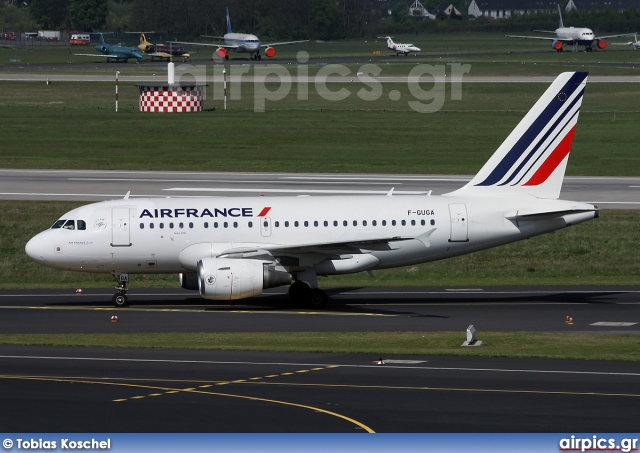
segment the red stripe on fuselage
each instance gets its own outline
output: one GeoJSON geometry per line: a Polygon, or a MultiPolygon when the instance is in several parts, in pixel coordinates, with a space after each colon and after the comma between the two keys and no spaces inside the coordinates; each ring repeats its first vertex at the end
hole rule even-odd
{"type": "Polygon", "coordinates": [[[258,217],[261,217],[266,216],[269,211],[270,211],[271,207],[264,207],[260,213],[259,212],[258,217]]]}
{"type": "Polygon", "coordinates": [[[527,186],[535,186],[544,183],[557,167],[569,153],[571,149],[574,134],[576,125],[574,125],[564,138],[528,181],[522,185],[527,186]]]}

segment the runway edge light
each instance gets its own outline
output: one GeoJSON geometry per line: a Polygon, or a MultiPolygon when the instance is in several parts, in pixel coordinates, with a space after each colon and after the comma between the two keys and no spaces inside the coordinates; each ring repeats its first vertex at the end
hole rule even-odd
{"type": "Polygon", "coordinates": [[[461,346],[480,346],[482,343],[482,341],[476,340],[475,336],[476,330],[474,326],[470,325],[467,329],[467,341],[463,342],[461,346]]]}
{"type": "Polygon", "coordinates": [[[114,314],[111,318],[111,322],[118,322],[118,317],[115,315],[114,314]]]}

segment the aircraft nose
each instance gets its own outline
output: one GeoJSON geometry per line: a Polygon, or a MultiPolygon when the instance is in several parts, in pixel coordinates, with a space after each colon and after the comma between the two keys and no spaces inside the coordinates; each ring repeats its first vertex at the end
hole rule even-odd
{"type": "Polygon", "coordinates": [[[30,259],[41,262],[45,260],[45,256],[46,244],[42,234],[38,234],[29,240],[25,246],[25,252],[30,259]]]}

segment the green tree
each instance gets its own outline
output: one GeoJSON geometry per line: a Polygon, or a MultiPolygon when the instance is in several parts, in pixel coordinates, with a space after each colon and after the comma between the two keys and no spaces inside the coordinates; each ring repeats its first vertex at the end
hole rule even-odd
{"type": "Polygon", "coordinates": [[[69,0],[32,0],[29,6],[29,12],[40,28],[47,29],[54,29],[68,26],[67,17],[68,12],[69,0]]]}
{"type": "Polygon", "coordinates": [[[323,40],[334,39],[338,39],[344,37],[344,31],[342,27],[342,22],[341,11],[337,6],[335,1],[329,0],[315,0],[311,3],[310,10],[310,32],[312,37],[323,40]]]}
{"type": "Polygon", "coordinates": [[[88,31],[97,30],[105,24],[108,13],[107,3],[106,0],[69,0],[69,20],[71,27],[79,30],[88,31]]]}
{"type": "Polygon", "coordinates": [[[408,19],[409,15],[409,9],[406,2],[400,1],[392,8],[391,13],[391,17],[394,22],[403,23],[408,19]]]}

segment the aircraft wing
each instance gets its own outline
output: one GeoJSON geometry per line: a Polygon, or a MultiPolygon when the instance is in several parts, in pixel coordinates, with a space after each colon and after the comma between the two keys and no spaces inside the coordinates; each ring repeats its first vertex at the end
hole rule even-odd
{"type": "Polygon", "coordinates": [[[241,47],[238,45],[231,45],[223,43],[217,43],[219,44],[213,43],[191,42],[172,41],[172,43],[177,44],[193,45],[198,46],[213,47],[229,49],[235,49],[241,47]]]}
{"type": "Polygon", "coordinates": [[[111,58],[122,59],[133,59],[137,57],[133,56],[134,55],[127,56],[111,54],[74,54],[72,55],[78,56],[82,56],[101,57],[111,58]]]}
{"type": "Polygon", "coordinates": [[[510,35],[505,35],[506,36],[504,37],[513,38],[534,39],[558,41],[564,42],[567,41],[574,41],[572,40],[565,40],[555,37],[550,37],[530,36],[510,35]]]}
{"type": "Polygon", "coordinates": [[[309,42],[309,40],[301,40],[299,41],[295,41],[283,42],[267,44],[261,44],[260,48],[261,47],[271,47],[281,45],[286,45],[298,43],[309,42]]]}
{"type": "Polygon", "coordinates": [[[606,39],[618,37],[633,36],[637,34],[638,33],[624,33],[626,34],[621,34],[604,36],[600,36],[595,39],[606,39]]]}
{"type": "Polygon", "coordinates": [[[222,251],[217,257],[226,257],[249,258],[267,255],[271,257],[294,256],[313,254],[325,256],[354,253],[362,253],[361,249],[370,250],[395,250],[401,247],[394,243],[416,239],[422,242],[428,247],[430,246],[429,238],[436,229],[435,227],[418,236],[408,237],[385,237],[356,241],[297,244],[289,245],[276,245],[260,244],[253,247],[249,246],[243,247],[236,247],[222,251]]]}

